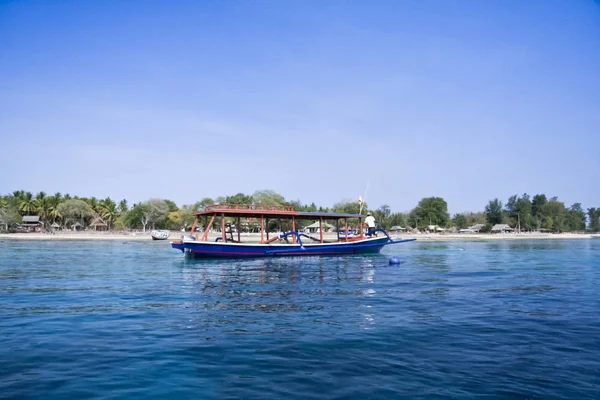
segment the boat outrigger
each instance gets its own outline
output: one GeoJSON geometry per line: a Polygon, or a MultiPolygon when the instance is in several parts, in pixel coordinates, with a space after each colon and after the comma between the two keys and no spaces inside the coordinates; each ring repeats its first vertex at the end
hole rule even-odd
{"type": "Polygon", "coordinates": [[[386,245],[413,241],[417,239],[394,240],[384,229],[379,228],[374,231],[374,235],[365,235],[363,231],[363,215],[357,214],[313,212],[300,212],[295,210],[293,206],[278,206],[231,204],[220,204],[206,207],[204,211],[195,213],[196,218],[189,235],[185,235],[178,241],[171,242],[172,247],[180,250],[187,255],[204,258],[235,257],[303,256],[377,253],[386,245]],[[258,225],[260,232],[260,243],[241,243],[242,218],[245,226],[250,222],[258,225]],[[319,221],[318,238],[298,231],[296,222],[314,220],[319,221]],[[333,221],[337,229],[337,240],[325,240],[323,231],[324,221],[333,221]],[[221,225],[221,235],[214,241],[209,241],[209,232],[218,218],[221,225]],[[274,225],[283,233],[269,237],[269,227],[274,225]],[[356,235],[351,235],[349,224],[351,221],[360,228],[356,235]],[[202,233],[196,233],[200,219],[204,219],[204,228],[202,233]],[[237,222],[233,224],[227,220],[237,222]],[[383,235],[377,236],[380,231],[383,235]]]}

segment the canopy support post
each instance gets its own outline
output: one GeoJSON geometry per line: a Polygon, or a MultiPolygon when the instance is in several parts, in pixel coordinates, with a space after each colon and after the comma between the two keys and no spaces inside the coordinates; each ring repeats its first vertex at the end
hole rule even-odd
{"type": "Polygon", "coordinates": [[[198,218],[197,216],[192,226],[190,233],[191,236],[193,236],[195,230],[198,223],[198,218]]]}
{"type": "Polygon", "coordinates": [[[265,225],[264,216],[261,216],[261,243],[264,242],[264,231],[265,225]]]}
{"type": "Polygon", "coordinates": [[[322,243],[324,242],[323,237],[323,219],[321,216],[319,222],[320,230],[320,242],[322,243]]]}
{"type": "Polygon", "coordinates": [[[240,217],[238,217],[237,222],[236,231],[237,229],[238,243],[242,242],[241,241],[241,237],[240,228],[241,228],[240,221],[240,217]]]}
{"type": "Polygon", "coordinates": [[[211,228],[215,219],[216,215],[213,215],[210,221],[207,226],[205,231],[202,237],[202,241],[207,241],[208,239],[208,235],[211,228]]]}
{"type": "Polygon", "coordinates": [[[221,215],[221,223],[222,237],[222,241],[225,242],[226,242],[225,224],[225,217],[223,212],[221,215]]]}
{"type": "MultiPolygon", "coordinates": [[[[292,217],[292,231],[295,232],[296,232],[295,221],[295,217],[292,217]]],[[[296,244],[297,242],[297,235],[292,235],[293,237],[293,243],[296,244]]]]}
{"type": "Polygon", "coordinates": [[[344,218],[345,228],[345,240],[348,241],[348,225],[347,218],[344,218]]]}

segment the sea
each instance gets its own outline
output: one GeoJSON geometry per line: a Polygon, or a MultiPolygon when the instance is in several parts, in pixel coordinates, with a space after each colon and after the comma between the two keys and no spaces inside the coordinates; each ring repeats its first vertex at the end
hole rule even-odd
{"type": "Polygon", "coordinates": [[[600,399],[600,240],[564,240],[464,242],[412,242],[387,247],[379,255],[238,260],[189,260],[164,241],[0,241],[0,399],[600,399]],[[392,256],[400,257],[400,265],[389,265],[392,256]]]}

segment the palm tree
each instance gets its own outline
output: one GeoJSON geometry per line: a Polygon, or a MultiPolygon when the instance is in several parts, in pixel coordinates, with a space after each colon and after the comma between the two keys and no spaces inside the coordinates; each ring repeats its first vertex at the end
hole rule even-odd
{"type": "Polygon", "coordinates": [[[119,212],[123,213],[124,212],[128,211],[128,206],[127,201],[128,200],[124,199],[120,201],[119,206],[119,212]]]}
{"type": "Polygon", "coordinates": [[[108,197],[107,198],[99,202],[100,215],[106,222],[110,231],[111,227],[114,220],[117,216],[119,212],[116,203],[108,197]]]}
{"type": "Polygon", "coordinates": [[[98,199],[96,197],[92,197],[90,198],[85,198],[81,200],[83,200],[87,203],[96,214],[100,214],[100,210],[99,203],[98,199]]]}
{"type": "Polygon", "coordinates": [[[40,191],[40,192],[36,194],[36,200],[40,200],[46,198],[46,193],[42,191],[40,191]]]}
{"type": "Polygon", "coordinates": [[[23,194],[23,195],[20,199],[18,205],[20,211],[28,215],[31,213],[36,211],[37,206],[36,201],[35,201],[31,192],[27,192],[23,194]]]}
{"type": "Polygon", "coordinates": [[[52,219],[54,224],[58,218],[62,217],[61,216],[60,211],[59,213],[58,207],[61,202],[61,198],[60,193],[56,193],[55,195],[49,198],[49,205],[48,214],[52,219]]]}
{"type": "Polygon", "coordinates": [[[37,212],[42,222],[47,222],[47,219],[49,215],[51,202],[50,204],[50,198],[44,196],[36,200],[35,199],[37,212]]]}
{"type": "Polygon", "coordinates": [[[4,209],[8,208],[9,203],[8,198],[7,196],[0,196],[0,210],[4,210],[4,209]]]}
{"type": "Polygon", "coordinates": [[[72,198],[72,196],[68,193],[63,196],[63,200],[71,200],[72,198]]]}

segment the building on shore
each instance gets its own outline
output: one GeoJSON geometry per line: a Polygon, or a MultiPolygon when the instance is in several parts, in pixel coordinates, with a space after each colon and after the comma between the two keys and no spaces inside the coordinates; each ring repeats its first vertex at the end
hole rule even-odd
{"type": "Polygon", "coordinates": [[[98,217],[96,217],[89,226],[92,227],[96,231],[100,230],[100,231],[109,229],[108,228],[108,225],[104,222],[102,218],[98,217]]]}
{"type": "Polygon", "coordinates": [[[40,231],[44,223],[40,221],[40,216],[33,216],[27,215],[22,217],[22,223],[20,224],[21,228],[23,228],[27,230],[27,232],[33,232],[40,231]]]}
{"type": "Polygon", "coordinates": [[[497,232],[501,233],[512,232],[515,230],[508,225],[506,224],[497,224],[492,227],[491,232],[497,232]]]}

